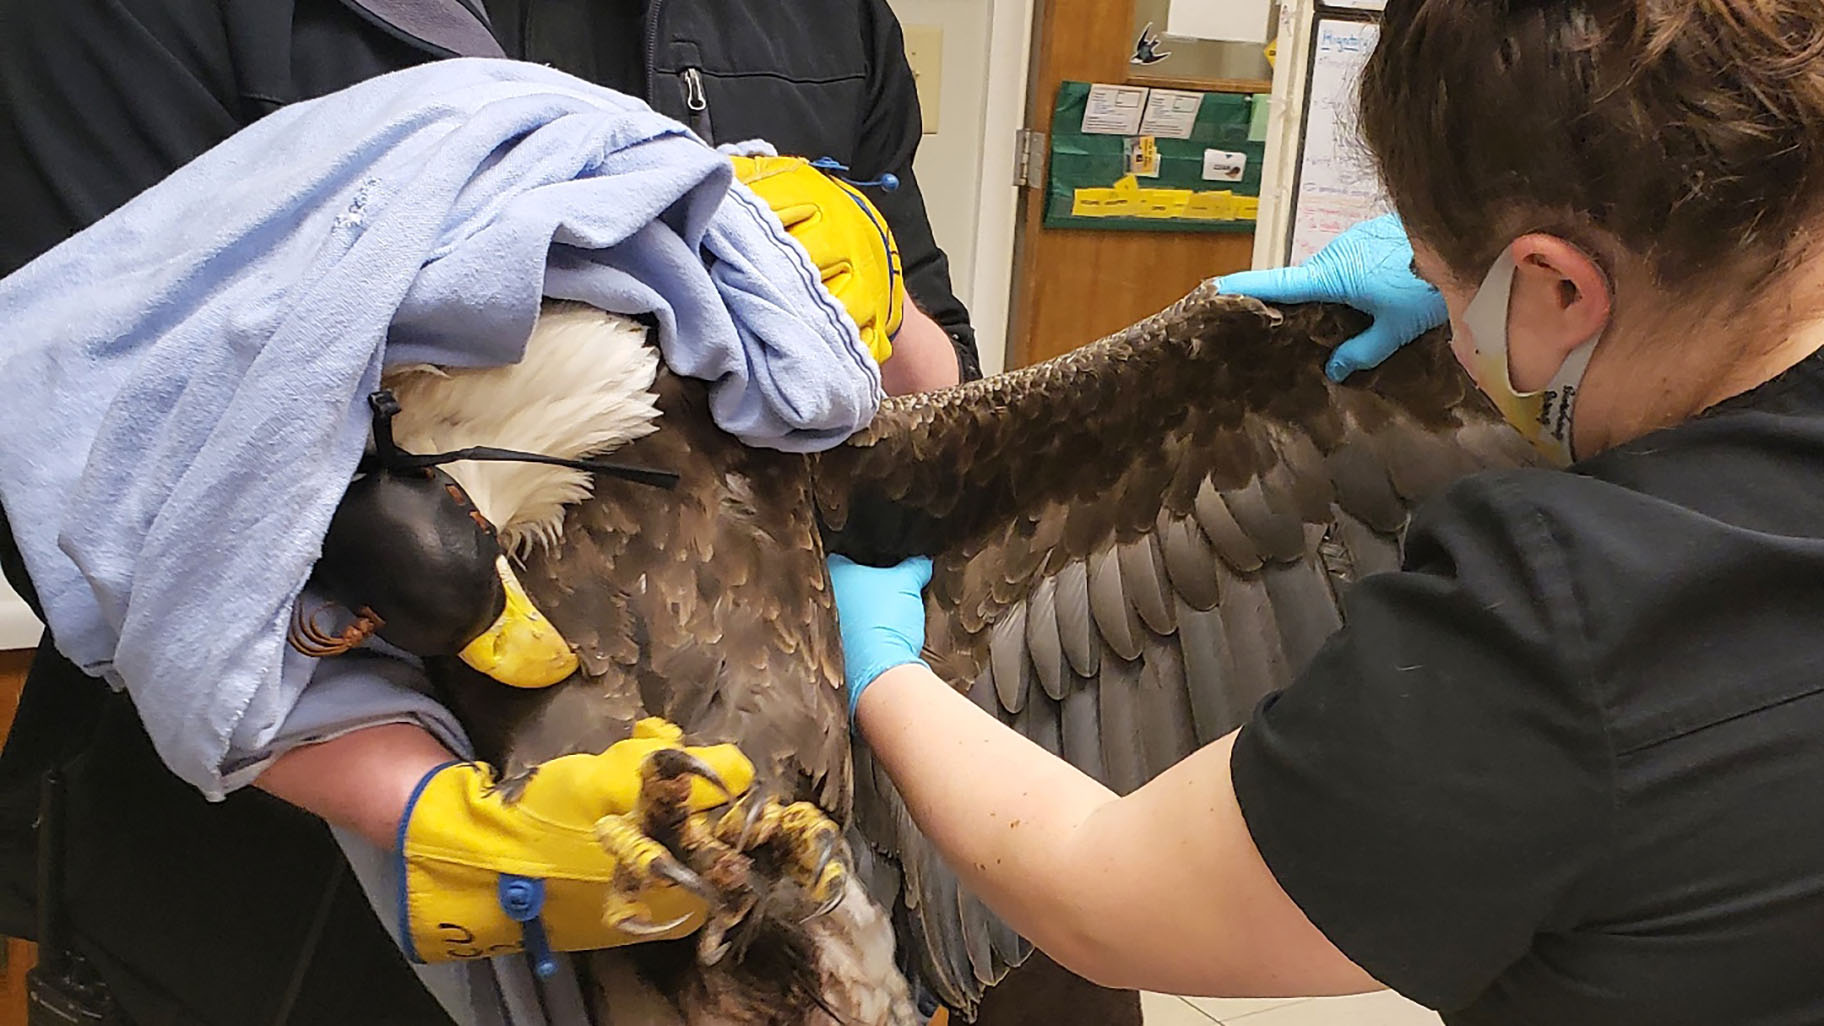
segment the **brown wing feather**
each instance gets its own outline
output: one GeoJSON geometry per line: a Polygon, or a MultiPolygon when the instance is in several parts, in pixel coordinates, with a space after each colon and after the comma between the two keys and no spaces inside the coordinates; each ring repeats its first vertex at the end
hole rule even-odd
{"type": "MultiPolygon", "coordinates": [[[[938,394],[891,401],[867,431],[817,460],[815,490],[830,549],[879,565],[919,552],[934,555],[936,571],[928,597],[927,657],[939,674],[1020,731],[1124,793],[1238,725],[1261,695],[1287,683],[1340,621],[1338,590],[1365,572],[1390,568],[1410,508],[1468,471],[1529,462],[1529,453],[1461,374],[1441,337],[1422,340],[1344,388],[1325,381],[1321,368],[1328,349],[1363,326],[1359,314],[1335,308],[1297,308],[1282,315],[1250,300],[1219,296],[1208,284],[1157,317],[1046,364],[938,394]]],[[[1012,960],[981,940],[1006,929],[933,858],[882,774],[861,801],[882,802],[893,814],[857,810],[864,836],[908,865],[905,901],[925,976],[949,1005],[967,1013],[1012,960]]]]}

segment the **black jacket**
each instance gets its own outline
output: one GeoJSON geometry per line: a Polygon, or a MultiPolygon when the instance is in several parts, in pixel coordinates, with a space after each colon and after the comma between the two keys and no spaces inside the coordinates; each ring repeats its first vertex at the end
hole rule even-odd
{"type": "Polygon", "coordinates": [[[900,29],[885,0],[648,0],[645,10],[630,0],[492,0],[498,26],[487,23],[476,0],[0,0],[0,204],[0,276],[111,211],[233,131],[286,102],[322,95],[377,74],[450,55],[524,57],[637,93],[717,144],[763,137],[788,153],[837,159],[864,182],[891,172],[903,183],[896,191],[869,191],[897,235],[911,295],[952,336],[965,379],[980,375],[968,312],[952,293],[947,258],[934,242],[912,164],[921,133],[917,96],[900,29]],[[625,35],[638,32],[638,46],[606,37],[625,35]]]}
{"type": "MultiPolygon", "coordinates": [[[[966,377],[979,374],[966,312],[950,291],[946,258],[933,242],[910,163],[919,138],[917,103],[897,24],[883,0],[651,0],[651,10],[609,0],[494,0],[495,24],[475,0],[0,0],[0,274],[7,273],[116,208],[234,131],[288,102],[318,96],[382,73],[447,56],[526,56],[622,88],[642,85],[652,104],[718,142],[767,137],[786,152],[835,157],[863,180],[891,171],[905,184],[895,193],[872,193],[900,238],[910,294],[952,334],[966,377]],[[641,27],[637,48],[624,38],[629,26],[641,27]]],[[[69,904],[81,951],[98,964],[133,1018],[143,1024],[425,1024],[444,1021],[379,926],[320,821],[250,788],[212,805],[161,767],[129,703],[78,671],[46,642],[40,649],[0,762],[0,933],[32,936],[31,828],[40,773],[53,763],[71,766],[69,904]]],[[[32,596],[0,510],[0,561],[15,589],[32,596]]]]}

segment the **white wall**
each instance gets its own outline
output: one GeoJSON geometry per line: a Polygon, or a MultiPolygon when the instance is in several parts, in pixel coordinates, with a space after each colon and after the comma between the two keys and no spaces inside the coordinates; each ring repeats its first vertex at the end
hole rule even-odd
{"type": "Polygon", "coordinates": [[[4,580],[0,578],[0,651],[35,648],[43,630],[23,600],[13,593],[4,580]]]}
{"type": "Polygon", "coordinates": [[[991,7],[987,0],[889,0],[903,26],[932,26],[942,30],[941,98],[938,107],[938,133],[924,136],[915,166],[937,240],[950,256],[953,284],[966,303],[973,269],[976,196],[983,150],[981,97],[987,77],[988,42],[991,7]]]}
{"type": "Polygon", "coordinates": [[[994,373],[1003,367],[1016,191],[1012,184],[1013,134],[1023,116],[1025,78],[1032,0],[889,0],[903,26],[933,26],[942,30],[942,68],[937,133],[924,136],[915,165],[936,239],[950,257],[953,288],[971,310],[985,372],[994,373]]]}

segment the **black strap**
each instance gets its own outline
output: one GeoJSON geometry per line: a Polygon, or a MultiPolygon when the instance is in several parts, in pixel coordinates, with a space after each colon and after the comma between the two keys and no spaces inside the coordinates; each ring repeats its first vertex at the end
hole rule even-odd
{"type": "Polygon", "coordinates": [[[420,454],[407,452],[398,446],[393,436],[392,420],[403,407],[389,389],[382,389],[369,396],[369,403],[374,415],[375,452],[365,457],[359,466],[362,471],[384,470],[395,472],[416,471],[457,461],[522,462],[566,467],[668,489],[675,487],[680,479],[677,473],[595,459],[574,459],[486,446],[471,447],[444,453],[420,454]]]}

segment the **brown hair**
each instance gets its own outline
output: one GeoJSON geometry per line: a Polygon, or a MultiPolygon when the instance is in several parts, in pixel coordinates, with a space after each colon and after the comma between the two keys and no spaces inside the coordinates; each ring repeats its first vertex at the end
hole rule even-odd
{"type": "Polygon", "coordinates": [[[1410,233],[1437,251],[1460,281],[1475,282],[1507,241],[1530,230],[1553,231],[1600,252],[1604,234],[1642,261],[1663,287],[1676,287],[1716,273],[1757,286],[1797,252],[1824,196],[1824,5],[1818,0],[1389,0],[1380,42],[1363,75],[1360,127],[1410,233]]]}

